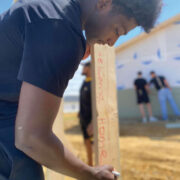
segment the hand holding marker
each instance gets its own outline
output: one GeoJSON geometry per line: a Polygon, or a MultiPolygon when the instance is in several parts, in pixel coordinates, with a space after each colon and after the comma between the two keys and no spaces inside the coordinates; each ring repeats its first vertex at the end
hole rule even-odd
{"type": "Polygon", "coordinates": [[[118,178],[120,175],[120,173],[116,171],[112,171],[112,172],[114,175],[114,176],[118,178]]]}

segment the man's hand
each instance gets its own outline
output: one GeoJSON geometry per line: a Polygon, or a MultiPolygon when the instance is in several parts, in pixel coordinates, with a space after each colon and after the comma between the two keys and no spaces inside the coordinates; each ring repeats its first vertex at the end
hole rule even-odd
{"type": "Polygon", "coordinates": [[[116,180],[116,178],[113,174],[112,171],[115,169],[111,166],[105,165],[106,166],[94,167],[92,170],[92,175],[87,177],[86,180],[116,180]]]}
{"type": "Polygon", "coordinates": [[[169,88],[170,91],[172,91],[172,89],[169,84],[167,80],[165,79],[164,78],[164,82],[167,88],[169,88]]]}
{"type": "Polygon", "coordinates": [[[88,126],[87,128],[87,132],[89,136],[92,136],[93,134],[93,126],[92,121],[88,126]]]}
{"type": "Polygon", "coordinates": [[[146,87],[143,88],[145,88],[147,93],[150,94],[151,92],[148,84],[144,86],[146,87]]]}
{"type": "Polygon", "coordinates": [[[81,119],[80,118],[80,111],[77,115],[77,118],[81,119]]]}

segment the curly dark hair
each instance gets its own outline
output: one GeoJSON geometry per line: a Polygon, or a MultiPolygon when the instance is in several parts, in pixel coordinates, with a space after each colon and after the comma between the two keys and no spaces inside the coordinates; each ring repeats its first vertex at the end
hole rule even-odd
{"type": "Polygon", "coordinates": [[[143,29],[147,32],[148,32],[153,28],[158,17],[161,11],[162,7],[162,0],[114,0],[112,1],[115,8],[120,10],[124,14],[129,18],[134,17],[139,26],[143,27],[143,29]]]}

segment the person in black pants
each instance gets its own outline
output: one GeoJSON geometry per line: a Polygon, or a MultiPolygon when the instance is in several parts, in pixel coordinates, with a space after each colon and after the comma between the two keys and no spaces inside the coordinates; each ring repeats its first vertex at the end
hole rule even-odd
{"type": "Polygon", "coordinates": [[[149,117],[149,121],[152,122],[156,122],[157,120],[152,114],[152,109],[150,101],[148,94],[148,89],[149,91],[147,82],[142,76],[142,72],[138,72],[138,77],[134,82],[134,86],[136,91],[137,99],[137,103],[139,106],[140,111],[142,118],[142,122],[145,123],[147,122],[147,118],[144,110],[144,106],[142,105],[146,104],[148,111],[149,117]]]}
{"type": "Polygon", "coordinates": [[[93,133],[92,118],[91,98],[91,65],[89,61],[88,63],[84,64],[82,75],[86,75],[86,79],[84,81],[80,90],[80,110],[79,115],[81,128],[83,135],[87,153],[88,160],[88,164],[92,166],[93,165],[92,154],[92,137],[93,133]]]}

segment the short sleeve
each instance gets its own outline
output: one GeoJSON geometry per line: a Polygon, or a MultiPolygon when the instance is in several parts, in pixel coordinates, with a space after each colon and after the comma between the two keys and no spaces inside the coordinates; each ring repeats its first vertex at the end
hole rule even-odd
{"type": "Polygon", "coordinates": [[[137,81],[135,79],[134,84],[135,87],[137,85],[137,81]]]}
{"type": "Polygon", "coordinates": [[[144,78],[144,85],[147,85],[147,82],[144,78]]]}
{"type": "Polygon", "coordinates": [[[85,48],[85,43],[80,35],[78,34],[70,27],[61,20],[48,19],[33,23],[27,25],[25,31],[23,56],[18,75],[18,79],[32,84],[61,98],[67,86],[68,82],[73,76],[84,54],[85,48]]]}
{"type": "Polygon", "coordinates": [[[163,82],[165,79],[165,77],[163,76],[161,78],[163,82]]]}
{"type": "Polygon", "coordinates": [[[153,84],[153,79],[151,79],[149,83],[150,85],[153,84]]]}

